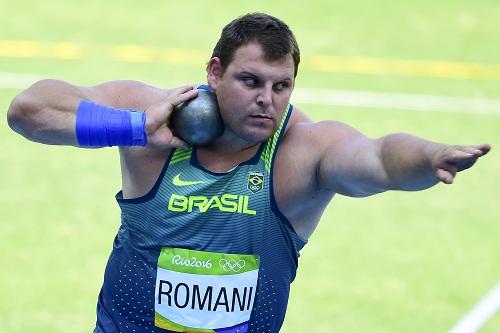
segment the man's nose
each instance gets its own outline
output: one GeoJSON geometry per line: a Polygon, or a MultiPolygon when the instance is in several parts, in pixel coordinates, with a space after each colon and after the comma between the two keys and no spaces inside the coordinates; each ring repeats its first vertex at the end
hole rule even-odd
{"type": "Polygon", "coordinates": [[[272,104],[272,87],[264,86],[259,91],[257,98],[257,104],[262,107],[265,108],[272,104]]]}

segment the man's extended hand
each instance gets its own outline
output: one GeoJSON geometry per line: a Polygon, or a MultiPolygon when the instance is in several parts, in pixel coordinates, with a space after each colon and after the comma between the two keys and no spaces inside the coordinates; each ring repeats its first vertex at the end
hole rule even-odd
{"type": "Polygon", "coordinates": [[[188,144],[174,134],[169,126],[170,122],[170,117],[174,108],[180,104],[189,100],[197,96],[198,91],[191,86],[184,86],[173,90],[167,98],[161,102],[153,105],[146,109],[146,131],[148,138],[147,147],[155,149],[163,149],[176,147],[187,148],[188,144]]]}
{"type": "Polygon", "coordinates": [[[472,146],[462,146],[458,145],[450,146],[442,146],[439,150],[435,151],[431,160],[432,166],[439,181],[447,184],[451,184],[455,177],[456,173],[472,167],[479,157],[483,156],[489,152],[492,147],[488,144],[482,144],[484,145],[472,146]]]}

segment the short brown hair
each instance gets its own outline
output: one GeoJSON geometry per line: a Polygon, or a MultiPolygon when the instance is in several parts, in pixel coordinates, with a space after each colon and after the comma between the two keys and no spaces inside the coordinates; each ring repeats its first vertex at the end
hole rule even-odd
{"type": "Polygon", "coordinates": [[[286,23],[275,17],[264,13],[249,13],[232,21],[223,28],[221,36],[212,53],[212,57],[218,57],[221,62],[222,70],[225,71],[233,59],[234,54],[239,47],[250,42],[256,42],[261,45],[265,57],[269,60],[279,60],[289,54],[292,55],[294,63],[294,78],[297,74],[300,58],[300,53],[298,45],[294,35],[286,23]]]}

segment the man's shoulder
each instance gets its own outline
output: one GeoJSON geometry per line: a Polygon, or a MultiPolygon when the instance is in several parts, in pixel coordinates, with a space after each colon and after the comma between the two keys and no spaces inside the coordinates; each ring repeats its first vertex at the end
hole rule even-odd
{"type": "Polygon", "coordinates": [[[328,120],[316,122],[297,118],[297,120],[290,123],[281,141],[277,157],[285,166],[298,161],[302,164],[311,166],[311,163],[319,163],[321,159],[329,153],[343,151],[355,143],[360,141],[359,139],[365,138],[362,134],[347,124],[337,121],[328,120]]]}
{"type": "Polygon", "coordinates": [[[307,144],[312,144],[316,143],[319,144],[323,141],[330,139],[341,138],[344,134],[353,129],[348,125],[339,121],[327,120],[316,122],[311,119],[302,111],[294,106],[293,112],[286,130],[286,134],[284,138],[284,141],[294,144],[298,144],[302,143],[307,144]]]}
{"type": "Polygon", "coordinates": [[[156,87],[140,81],[130,80],[116,80],[103,83],[87,88],[96,98],[98,102],[120,108],[146,109],[150,105],[157,103],[169,96],[170,90],[156,87]]]}

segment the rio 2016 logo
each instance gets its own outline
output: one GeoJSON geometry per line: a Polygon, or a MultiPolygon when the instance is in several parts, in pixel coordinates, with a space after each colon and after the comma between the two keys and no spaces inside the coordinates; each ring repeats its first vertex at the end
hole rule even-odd
{"type": "Polygon", "coordinates": [[[201,268],[205,268],[209,269],[213,267],[212,266],[211,259],[204,261],[199,260],[195,257],[189,258],[184,258],[179,255],[175,255],[172,259],[172,264],[180,266],[192,267],[201,268]]]}

